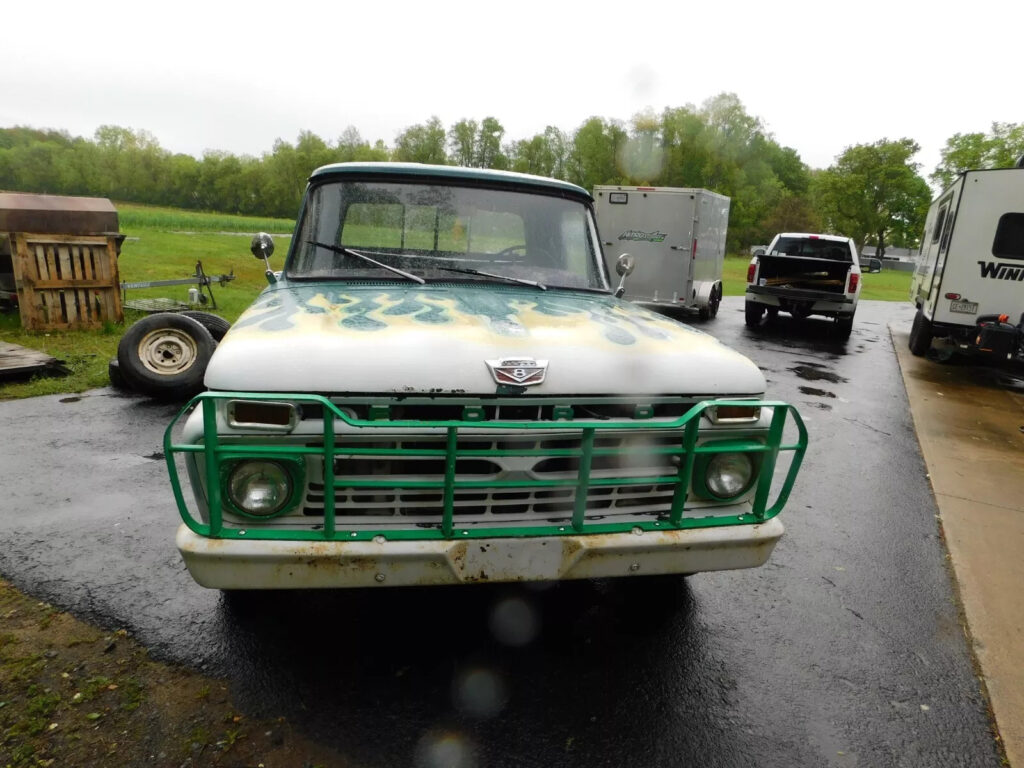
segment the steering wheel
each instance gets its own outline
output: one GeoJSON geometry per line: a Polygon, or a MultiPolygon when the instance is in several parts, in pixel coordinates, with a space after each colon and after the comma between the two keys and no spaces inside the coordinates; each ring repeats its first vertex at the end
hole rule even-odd
{"type": "Polygon", "coordinates": [[[530,261],[535,266],[544,266],[552,268],[558,268],[559,264],[551,253],[543,248],[533,247],[528,250],[526,244],[516,244],[507,247],[493,254],[495,256],[506,256],[518,251],[523,251],[524,255],[532,257],[530,261]]]}

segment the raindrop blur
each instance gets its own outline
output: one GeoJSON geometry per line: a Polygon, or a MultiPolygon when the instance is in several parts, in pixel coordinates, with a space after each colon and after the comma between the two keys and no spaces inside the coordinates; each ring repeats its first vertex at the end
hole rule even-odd
{"type": "Polygon", "coordinates": [[[536,608],[521,597],[505,598],[496,604],[490,616],[489,627],[496,640],[508,646],[523,646],[533,641],[539,632],[540,621],[536,608]]]}
{"type": "Polygon", "coordinates": [[[453,685],[454,706],[462,713],[480,718],[488,718],[496,716],[503,708],[507,700],[507,688],[501,676],[492,670],[480,668],[474,668],[460,673],[456,678],[453,685]]]}
{"type": "Polygon", "coordinates": [[[649,183],[660,176],[664,162],[664,150],[648,136],[641,136],[628,139],[621,148],[618,157],[618,165],[623,174],[632,180],[644,183],[649,183]]]}
{"type": "Polygon", "coordinates": [[[422,736],[416,747],[414,758],[414,765],[418,768],[474,768],[477,764],[473,746],[466,737],[456,732],[445,730],[441,731],[430,731],[422,736]]]}

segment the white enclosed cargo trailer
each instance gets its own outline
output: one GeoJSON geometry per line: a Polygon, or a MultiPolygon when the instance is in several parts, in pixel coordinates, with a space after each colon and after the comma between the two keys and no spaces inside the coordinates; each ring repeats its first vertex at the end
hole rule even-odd
{"type": "Polygon", "coordinates": [[[704,320],[715,316],[722,297],[722,275],[730,202],[730,198],[705,189],[597,185],[594,189],[597,223],[609,269],[613,274],[618,256],[627,252],[635,258],[636,268],[626,283],[624,298],[657,311],[669,314],[680,311],[696,312],[704,320]]]}
{"type": "Polygon", "coordinates": [[[932,203],[926,218],[925,230],[909,295],[917,310],[909,339],[912,353],[923,356],[931,347],[933,339],[947,339],[959,352],[1001,360],[1024,360],[1024,169],[1019,162],[1016,168],[966,171],[932,203]]]}

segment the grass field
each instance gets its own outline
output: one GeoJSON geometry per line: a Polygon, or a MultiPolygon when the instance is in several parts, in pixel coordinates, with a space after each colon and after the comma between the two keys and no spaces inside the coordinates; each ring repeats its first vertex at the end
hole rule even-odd
{"type": "MultiPolygon", "coordinates": [[[[276,233],[276,251],[271,263],[278,269],[283,262],[294,222],[286,219],[264,219],[203,213],[125,204],[117,205],[122,232],[126,237],[119,260],[120,279],[125,283],[184,278],[194,274],[197,260],[208,275],[234,274],[234,281],[211,286],[218,307],[202,307],[233,322],[266,284],[263,262],[254,258],[249,251],[250,234],[261,230],[276,233]]],[[[116,354],[117,344],[125,328],[144,315],[141,311],[126,309],[124,326],[112,326],[96,331],[56,332],[24,332],[18,314],[0,314],[0,337],[6,341],[44,352],[64,362],[71,375],[57,378],[38,377],[28,382],[0,384],[0,400],[50,394],[78,392],[108,384],[107,364],[116,354]]],[[[911,273],[887,271],[863,277],[862,299],[906,301],[911,273]]],[[[743,295],[749,257],[733,256],[726,258],[723,274],[725,295],[743,295]]],[[[189,285],[127,290],[127,299],[166,298],[186,301],[189,285]]]]}
{"type": "MultiPolygon", "coordinates": [[[[908,301],[912,273],[893,270],[885,270],[874,274],[862,274],[861,300],[908,301]]],[[[749,256],[728,256],[725,260],[723,271],[724,296],[742,296],[745,291],[747,268],[750,262],[749,256]]]]}
{"type": "MultiPolygon", "coordinates": [[[[290,239],[279,233],[290,233],[294,225],[291,220],[247,218],[123,204],[117,204],[121,231],[126,237],[119,260],[120,279],[125,283],[184,278],[194,274],[197,260],[208,275],[234,274],[234,280],[212,286],[217,308],[201,307],[233,322],[266,284],[263,262],[254,258],[249,251],[251,234],[258,231],[278,233],[272,266],[281,267],[290,239]]],[[[22,330],[19,314],[0,314],[0,336],[5,341],[44,352],[64,362],[71,374],[65,377],[38,377],[26,382],[0,384],[0,399],[82,391],[108,385],[107,364],[116,354],[117,344],[125,328],[146,314],[126,308],[124,325],[108,327],[98,331],[30,332],[22,330]]],[[[126,299],[169,298],[186,301],[190,285],[159,288],[127,290],[126,299]]]]}

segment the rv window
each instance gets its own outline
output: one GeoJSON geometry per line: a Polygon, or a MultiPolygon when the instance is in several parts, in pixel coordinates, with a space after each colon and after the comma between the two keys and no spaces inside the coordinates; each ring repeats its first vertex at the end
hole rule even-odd
{"type": "Polygon", "coordinates": [[[992,248],[992,254],[999,258],[1024,259],[1024,213],[1005,213],[1000,218],[997,228],[992,248]]]}
{"type": "Polygon", "coordinates": [[[951,238],[951,232],[954,222],[954,216],[952,212],[950,212],[945,221],[942,230],[941,240],[939,246],[940,255],[945,253],[949,246],[951,238]]]}
{"type": "Polygon", "coordinates": [[[947,206],[943,205],[940,209],[935,221],[932,237],[932,244],[939,240],[943,224],[944,223],[947,206]]]}

